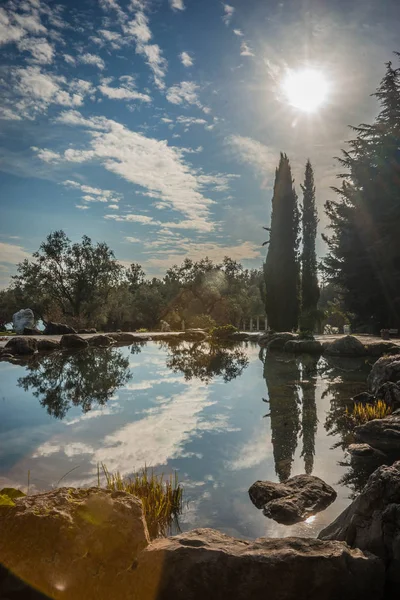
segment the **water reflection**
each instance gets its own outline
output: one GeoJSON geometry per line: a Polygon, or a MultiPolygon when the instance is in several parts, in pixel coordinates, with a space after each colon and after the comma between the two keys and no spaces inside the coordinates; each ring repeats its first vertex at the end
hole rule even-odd
{"type": "Polygon", "coordinates": [[[102,406],[112,397],[116,390],[127,383],[130,379],[129,360],[120,351],[108,348],[95,351],[90,349],[73,353],[67,353],[59,352],[43,356],[34,357],[27,365],[28,374],[18,379],[18,384],[26,392],[30,391],[40,402],[50,415],[58,419],[63,419],[72,406],[80,406],[85,414],[95,405],[102,406]]]}
{"type": "Polygon", "coordinates": [[[301,375],[302,407],[302,415],[301,432],[303,444],[301,456],[304,460],[304,470],[307,475],[312,474],[314,464],[315,446],[315,438],[318,426],[317,408],[316,401],[316,391],[319,357],[305,355],[300,359],[301,375]]]}

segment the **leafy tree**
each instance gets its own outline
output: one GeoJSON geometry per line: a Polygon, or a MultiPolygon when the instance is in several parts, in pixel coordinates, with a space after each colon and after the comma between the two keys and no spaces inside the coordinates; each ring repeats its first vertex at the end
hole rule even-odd
{"type": "Polygon", "coordinates": [[[353,325],[366,324],[376,332],[384,327],[400,327],[400,237],[397,232],[400,219],[400,70],[393,68],[390,62],[386,66],[386,73],[375,95],[380,102],[381,110],[373,124],[365,124],[351,128],[356,134],[355,139],[349,142],[350,150],[344,151],[339,161],[346,173],[338,175],[343,180],[341,186],[335,189],[338,198],[326,203],[325,210],[330,220],[331,236],[325,238],[330,251],[325,261],[325,271],[330,281],[339,285],[343,290],[343,298],[346,309],[355,315],[353,325]]]}
{"type": "Polygon", "coordinates": [[[319,291],[317,271],[316,244],[316,240],[318,220],[316,207],[315,196],[314,174],[312,166],[309,159],[306,164],[304,184],[301,186],[303,193],[302,228],[302,240],[303,246],[301,258],[301,307],[302,311],[300,328],[313,331],[317,318],[317,308],[319,296],[319,291]]]}
{"type": "Polygon", "coordinates": [[[276,172],[272,205],[270,236],[268,252],[264,268],[266,295],[266,310],[270,327],[277,331],[289,331],[297,327],[299,314],[299,269],[298,254],[299,232],[299,213],[296,194],[294,189],[289,161],[286,155],[281,153],[280,162],[276,172]]]}

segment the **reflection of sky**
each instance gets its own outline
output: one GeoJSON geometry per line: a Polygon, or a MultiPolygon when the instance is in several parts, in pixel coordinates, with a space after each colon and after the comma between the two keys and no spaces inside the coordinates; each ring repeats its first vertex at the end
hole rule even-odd
{"type": "MultiPolygon", "coordinates": [[[[0,484],[26,485],[29,469],[32,489],[47,489],[54,485],[73,468],[78,467],[63,479],[63,483],[74,486],[96,484],[98,463],[105,463],[109,470],[128,474],[146,464],[166,473],[176,469],[185,488],[185,498],[190,501],[182,519],[182,527],[211,526],[241,537],[313,535],[340,513],[348,502],[349,489],[336,486],[344,470],[337,464],[344,456],[340,449],[331,450],[336,438],[327,437],[324,425],[329,405],[329,397],[321,399],[326,384],[319,378],[317,388],[318,426],[313,474],[319,476],[338,490],[338,500],[311,522],[291,527],[285,527],[265,518],[249,501],[247,490],[256,479],[277,480],[271,443],[270,418],[263,418],[269,406],[261,401],[267,394],[262,365],[258,358],[258,348],[247,347],[250,363],[241,376],[227,383],[216,377],[208,386],[197,380],[185,381],[183,377],[166,369],[166,351],[150,343],[138,355],[129,355],[132,378],[126,386],[118,390],[106,405],[84,414],[79,407],[72,407],[63,422],[52,418],[30,392],[25,392],[15,384],[25,368],[0,363],[0,484]]],[[[301,455],[302,442],[299,435],[297,448],[292,467],[292,475],[304,472],[304,461],[301,455]]],[[[127,357],[130,349],[121,349],[127,357]]]]}

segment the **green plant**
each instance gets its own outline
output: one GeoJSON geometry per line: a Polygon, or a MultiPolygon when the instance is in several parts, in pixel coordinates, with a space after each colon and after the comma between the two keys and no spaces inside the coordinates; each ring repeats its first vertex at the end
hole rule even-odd
{"type": "Polygon", "coordinates": [[[195,316],[190,319],[188,325],[192,328],[198,328],[202,329],[209,330],[216,327],[216,322],[210,315],[204,314],[200,314],[195,316]]]}
{"type": "Polygon", "coordinates": [[[140,328],[138,331],[138,333],[147,333],[148,331],[148,329],[144,328],[140,328]]]}
{"type": "Polygon", "coordinates": [[[226,325],[212,328],[210,332],[212,339],[217,340],[222,340],[229,339],[232,335],[233,334],[238,332],[238,329],[234,326],[230,324],[226,325]]]}
{"type": "MultiPolygon", "coordinates": [[[[182,512],[183,504],[183,490],[178,481],[178,477],[176,472],[167,478],[162,474],[158,475],[151,471],[147,467],[127,478],[122,477],[119,472],[111,474],[103,463],[101,467],[106,479],[106,488],[113,491],[124,491],[138,497],[142,502],[143,510],[150,536],[154,538],[160,535],[167,535],[174,523],[178,526],[178,516],[182,512]]],[[[100,485],[100,470],[98,467],[98,482],[100,485]]]]}
{"type": "Polygon", "coordinates": [[[379,400],[374,404],[369,404],[355,403],[352,410],[346,409],[346,414],[354,423],[358,424],[362,424],[372,420],[379,419],[389,416],[392,412],[392,408],[383,401],[379,400]]]}
{"type": "Polygon", "coordinates": [[[15,506],[14,500],[17,498],[25,496],[26,494],[17,489],[13,488],[3,488],[0,492],[0,506],[15,506]]]}

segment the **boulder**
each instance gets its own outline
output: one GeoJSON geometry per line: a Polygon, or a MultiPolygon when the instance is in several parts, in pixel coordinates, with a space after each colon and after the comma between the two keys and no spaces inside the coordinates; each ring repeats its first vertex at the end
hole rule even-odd
{"type": "Polygon", "coordinates": [[[46,327],[44,331],[44,335],[58,335],[71,334],[75,334],[77,333],[75,329],[65,324],[51,322],[49,321],[46,325],[46,327]]]}
{"type": "Polygon", "coordinates": [[[78,330],[77,334],[96,334],[97,332],[98,331],[94,328],[89,328],[91,329],[82,329],[78,330]]]}
{"type": "Polygon", "coordinates": [[[367,392],[362,392],[360,393],[355,395],[352,399],[354,403],[367,404],[372,404],[376,401],[375,396],[367,392]]]}
{"type": "Polygon", "coordinates": [[[347,449],[348,452],[351,456],[352,460],[369,460],[384,461],[387,459],[387,455],[383,452],[365,443],[355,443],[349,445],[347,449]]]}
{"type": "Polygon", "coordinates": [[[385,382],[378,390],[376,396],[380,399],[384,401],[388,406],[392,407],[392,409],[396,409],[400,407],[400,385],[392,382],[385,382]]]}
{"type": "Polygon", "coordinates": [[[77,490],[72,488],[61,488],[47,493],[14,499],[14,506],[0,506],[0,563],[24,581],[51,598],[74,600],[121,600],[131,597],[132,569],[139,552],[147,546],[149,539],[147,528],[143,516],[141,502],[133,496],[124,492],[114,492],[93,488],[77,490]]]}
{"type": "Polygon", "coordinates": [[[22,333],[24,334],[22,335],[43,335],[41,331],[34,327],[33,328],[27,327],[25,327],[22,333]]]}
{"type": "Polygon", "coordinates": [[[326,540],[339,540],[347,542],[350,546],[358,548],[366,552],[370,552],[383,559],[386,564],[387,598],[399,598],[400,584],[400,461],[391,466],[381,466],[370,476],[363,491],[337,518],[334,522],[320,532],[319,538],[326,540]]]}
{"type": "Polygon", "coordinates": [[[341,598],[348,600],[379,600],[383,598],[384,572],[382,562],[372,555],[364,554],[359,550],[350,550],[346,544],[339,542],[324,542],[314,539],[288,538],[281,539],[261,538],[254,541],[239,540],[210,529],[199,529],[171,538],[159,539],[150,544],[139,556],[134,576],[132,600],[241,600],[260,599],[283,600],[337,600],[341,598]]]}
{"type": "Polygon", "coordinates": [[[400,381],[400,357],[395,355],[396,356],[384,356],[374,363],[368,377],[368,386],[371,392],[376,395],[383,384],[390,382],[396,383],[400,381]]]}
{"type": "Polygon", "coordinates": [[[337,494],[335,490],[318,477],[307,475],[299,475],[291,478],[283,484],[266,481],[257,481],[249,489],[250,498],[257,508],[263,508],[264,515],[280,523],[288,525],[303,521],[310,516],[328,507],[336,498],[337,494]]]}
{"type": "Polygon", "coordinates": [[[17,312],[13,314],[12,320],[15,333],[20,335],[23,334],[25,328],[34,328],[35,323],[35,319],[34,314],[32,310],[28,308],[29,309],[22,309],[17,312]]]}
{"type": "Polygon", "coordinates": [[[400,351],[400,347],[392,342],[383,341],[381,342],[374,342],[366,345],[368,356],[377,357],[381,356],[385,354],[398,354],[400,351]]]}
{"type": "Polygon", "coordinates": [[[37,343],[36,339],[27,337],[14,337],[9,340],[5,346],[6,351],[11,354],[16,355],[29,355],[34,354],[37,348],[37,343]]]}
{"type": "Polygon", "coordinates": [[[400,456],[400,414],[393,414],[382,419],[376,419],[354,428],[354,434],[357,441],[368,444],[373,447],[384,452],[400,456]]]}
{"type": "Polygon", "coordinates": [[[323,354],[323,347],[320,341],[309,339],[293,339],[286,342],[284,346],[284,351],[296,354],[302,353],[315,354],[323,354]]]}
{"type": "Polygon", "coordinates": [[[143,338],[141,336],[132,334],[132,333],[121,332],[119,333],[111,333],[107,334],[108,336],[118,343],[125,344],[131,344],[138,341],[143,341],[143,338]]]}
{"type": "Polygon", "coordinates": [[[270,334],[263,336],[259,339],[259,345],[266,348],[270,350],[283,350],[285,345],[287,341],[292,340],[298,339],[298,336],[290,332],[284,332],[280,333],[270,334]]]}
{"type": "Polygon", "coordinates": [[[115,343],[115,341],[111,336],[105,335],[97,335],[87,340],[89,345],[91,346],[100,347],[107,347],[115,343]]]}
{"type": "Polygon", "coordinates": [[[39,352],[43,352],[59,350],[60,348],[60,342],[59,342],[55,340],[45,339],[41,339],[37,341],[37,349],[39,352]]]}
{"type": "Polygon", "coordinates": [[[368,352],[366,347],[362,343],[362,342],[355,337],[351,335],[347,335],[337,339],[333,342],[328,345],[325,349],[325,354],[333,356],[365,356],[368,352]]]}
{"type": "Polygon", "coordinates": [[[60,344],[61,348],[66,349],[75,349],[86,348],[88,345],[88,341],[76,334],[66,334],[61,337],[60,344]]]}

